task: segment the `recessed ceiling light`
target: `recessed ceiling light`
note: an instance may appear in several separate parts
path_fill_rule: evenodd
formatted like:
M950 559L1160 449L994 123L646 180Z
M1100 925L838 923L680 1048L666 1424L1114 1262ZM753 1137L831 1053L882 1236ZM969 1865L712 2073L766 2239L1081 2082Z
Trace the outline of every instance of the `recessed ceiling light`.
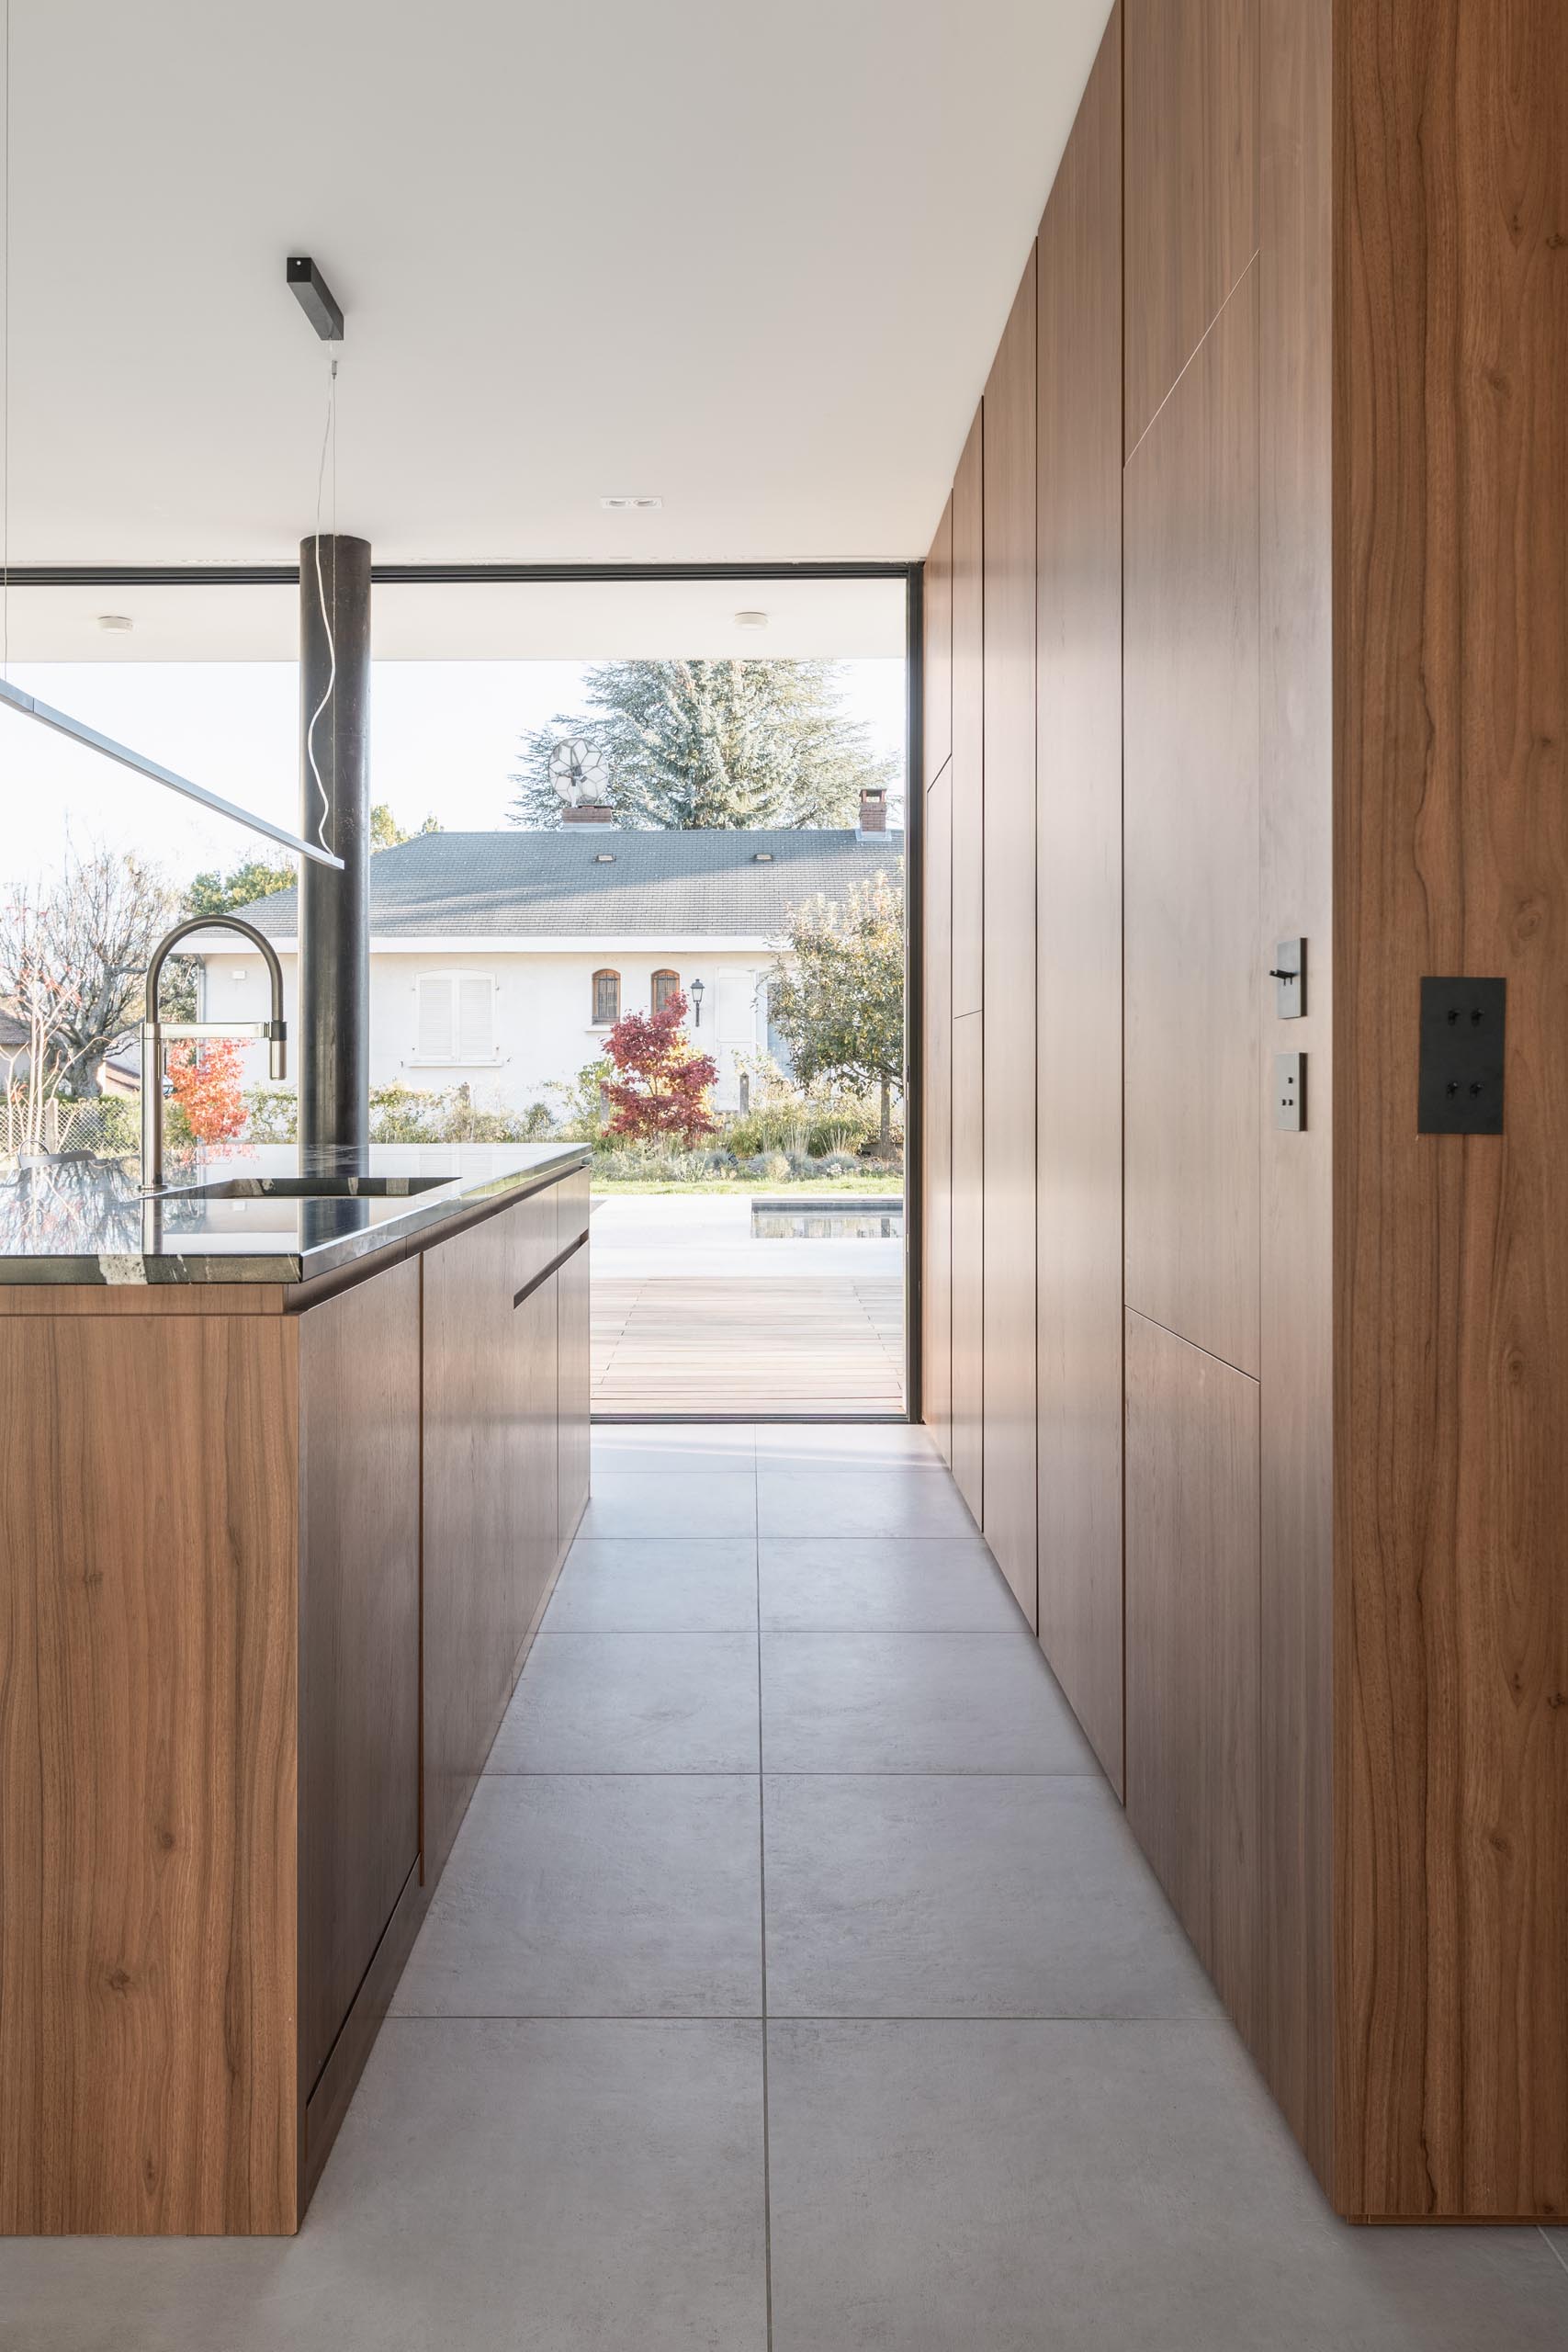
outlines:
M97 625L101 630L109 632L129 633L134 628L133 617L119 614L100 614L97 617Z
M736 612L733 616L735 627L751 629L764 628L768 626L769 616L765 611L754 609L743 609Z
M609 511L637 510L660 510L663 503L661 496L638 494L615 494L602 497L600 503L603 509Z

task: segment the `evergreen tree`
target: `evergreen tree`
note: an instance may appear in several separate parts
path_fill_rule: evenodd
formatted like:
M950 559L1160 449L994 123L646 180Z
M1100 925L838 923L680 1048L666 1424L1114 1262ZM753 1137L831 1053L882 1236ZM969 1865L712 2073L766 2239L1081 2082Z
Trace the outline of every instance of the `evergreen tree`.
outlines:
M896 763L873 756L864 726L843 714L830 664L821 661L637 661L598 665L587 676L588 712L525 735L511 821L535 830L559 825L563 807L547 773L551 750L564 738L581 738L606 754L612 799L622 825L633 829L788 829L854 825L862 787L892 784Z

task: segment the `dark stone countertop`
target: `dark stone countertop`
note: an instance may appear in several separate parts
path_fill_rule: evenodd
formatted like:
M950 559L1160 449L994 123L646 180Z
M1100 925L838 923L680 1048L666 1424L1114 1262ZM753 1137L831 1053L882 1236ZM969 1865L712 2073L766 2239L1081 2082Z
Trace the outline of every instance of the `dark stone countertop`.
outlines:
M583 1144L548 1141L530 1145L373 1145L362 1164L327 1154L316 1172L351 1186L363 1176L370 1190L337 1197L301 1199L268 1187L300 1178L299 1156L293 1145L232 1146L178 1173L163 1194L147 1201L139 1193L135 1163L53 1160L0 1177L0 1284L97 1285L306 1282L416 1237L434 1240L435 1227L487 1201L526 1191L588 1160ZM239 1197L202 1198L191 1186L235 1184Z

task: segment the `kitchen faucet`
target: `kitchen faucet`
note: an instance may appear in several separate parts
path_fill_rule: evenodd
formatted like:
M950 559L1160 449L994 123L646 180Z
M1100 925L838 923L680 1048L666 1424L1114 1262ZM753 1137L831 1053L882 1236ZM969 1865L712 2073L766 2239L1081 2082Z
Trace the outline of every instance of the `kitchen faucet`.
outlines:
M286 1076L286 1026L283 1015L283 983L280 963L272 944L256 928L231 914L195 916L172 928L156 945L147 969L145 1015L141 1027L141 1192L147 1193L164 1191L163 1046L166 1038L231 1037L268 1039L270 1046L270 1076L276 1080ZM270 1017L265 1023L161 1023L157 1008L163 968L171 951L188 934L225 929L243 936L259 950L267 967L271 992Z

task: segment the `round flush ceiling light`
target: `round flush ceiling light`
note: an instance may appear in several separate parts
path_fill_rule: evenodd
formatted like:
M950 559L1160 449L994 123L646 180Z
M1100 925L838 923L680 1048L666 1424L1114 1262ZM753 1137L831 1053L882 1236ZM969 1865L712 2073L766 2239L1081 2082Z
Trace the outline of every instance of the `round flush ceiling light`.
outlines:
M751 609L736 611L733 616L735 626L741 628L762 629L768 626L769 616L765 611Z
M120 614L101 614L97 616L97 626L101 630L116 633L129 633L134 628L133 617Z

